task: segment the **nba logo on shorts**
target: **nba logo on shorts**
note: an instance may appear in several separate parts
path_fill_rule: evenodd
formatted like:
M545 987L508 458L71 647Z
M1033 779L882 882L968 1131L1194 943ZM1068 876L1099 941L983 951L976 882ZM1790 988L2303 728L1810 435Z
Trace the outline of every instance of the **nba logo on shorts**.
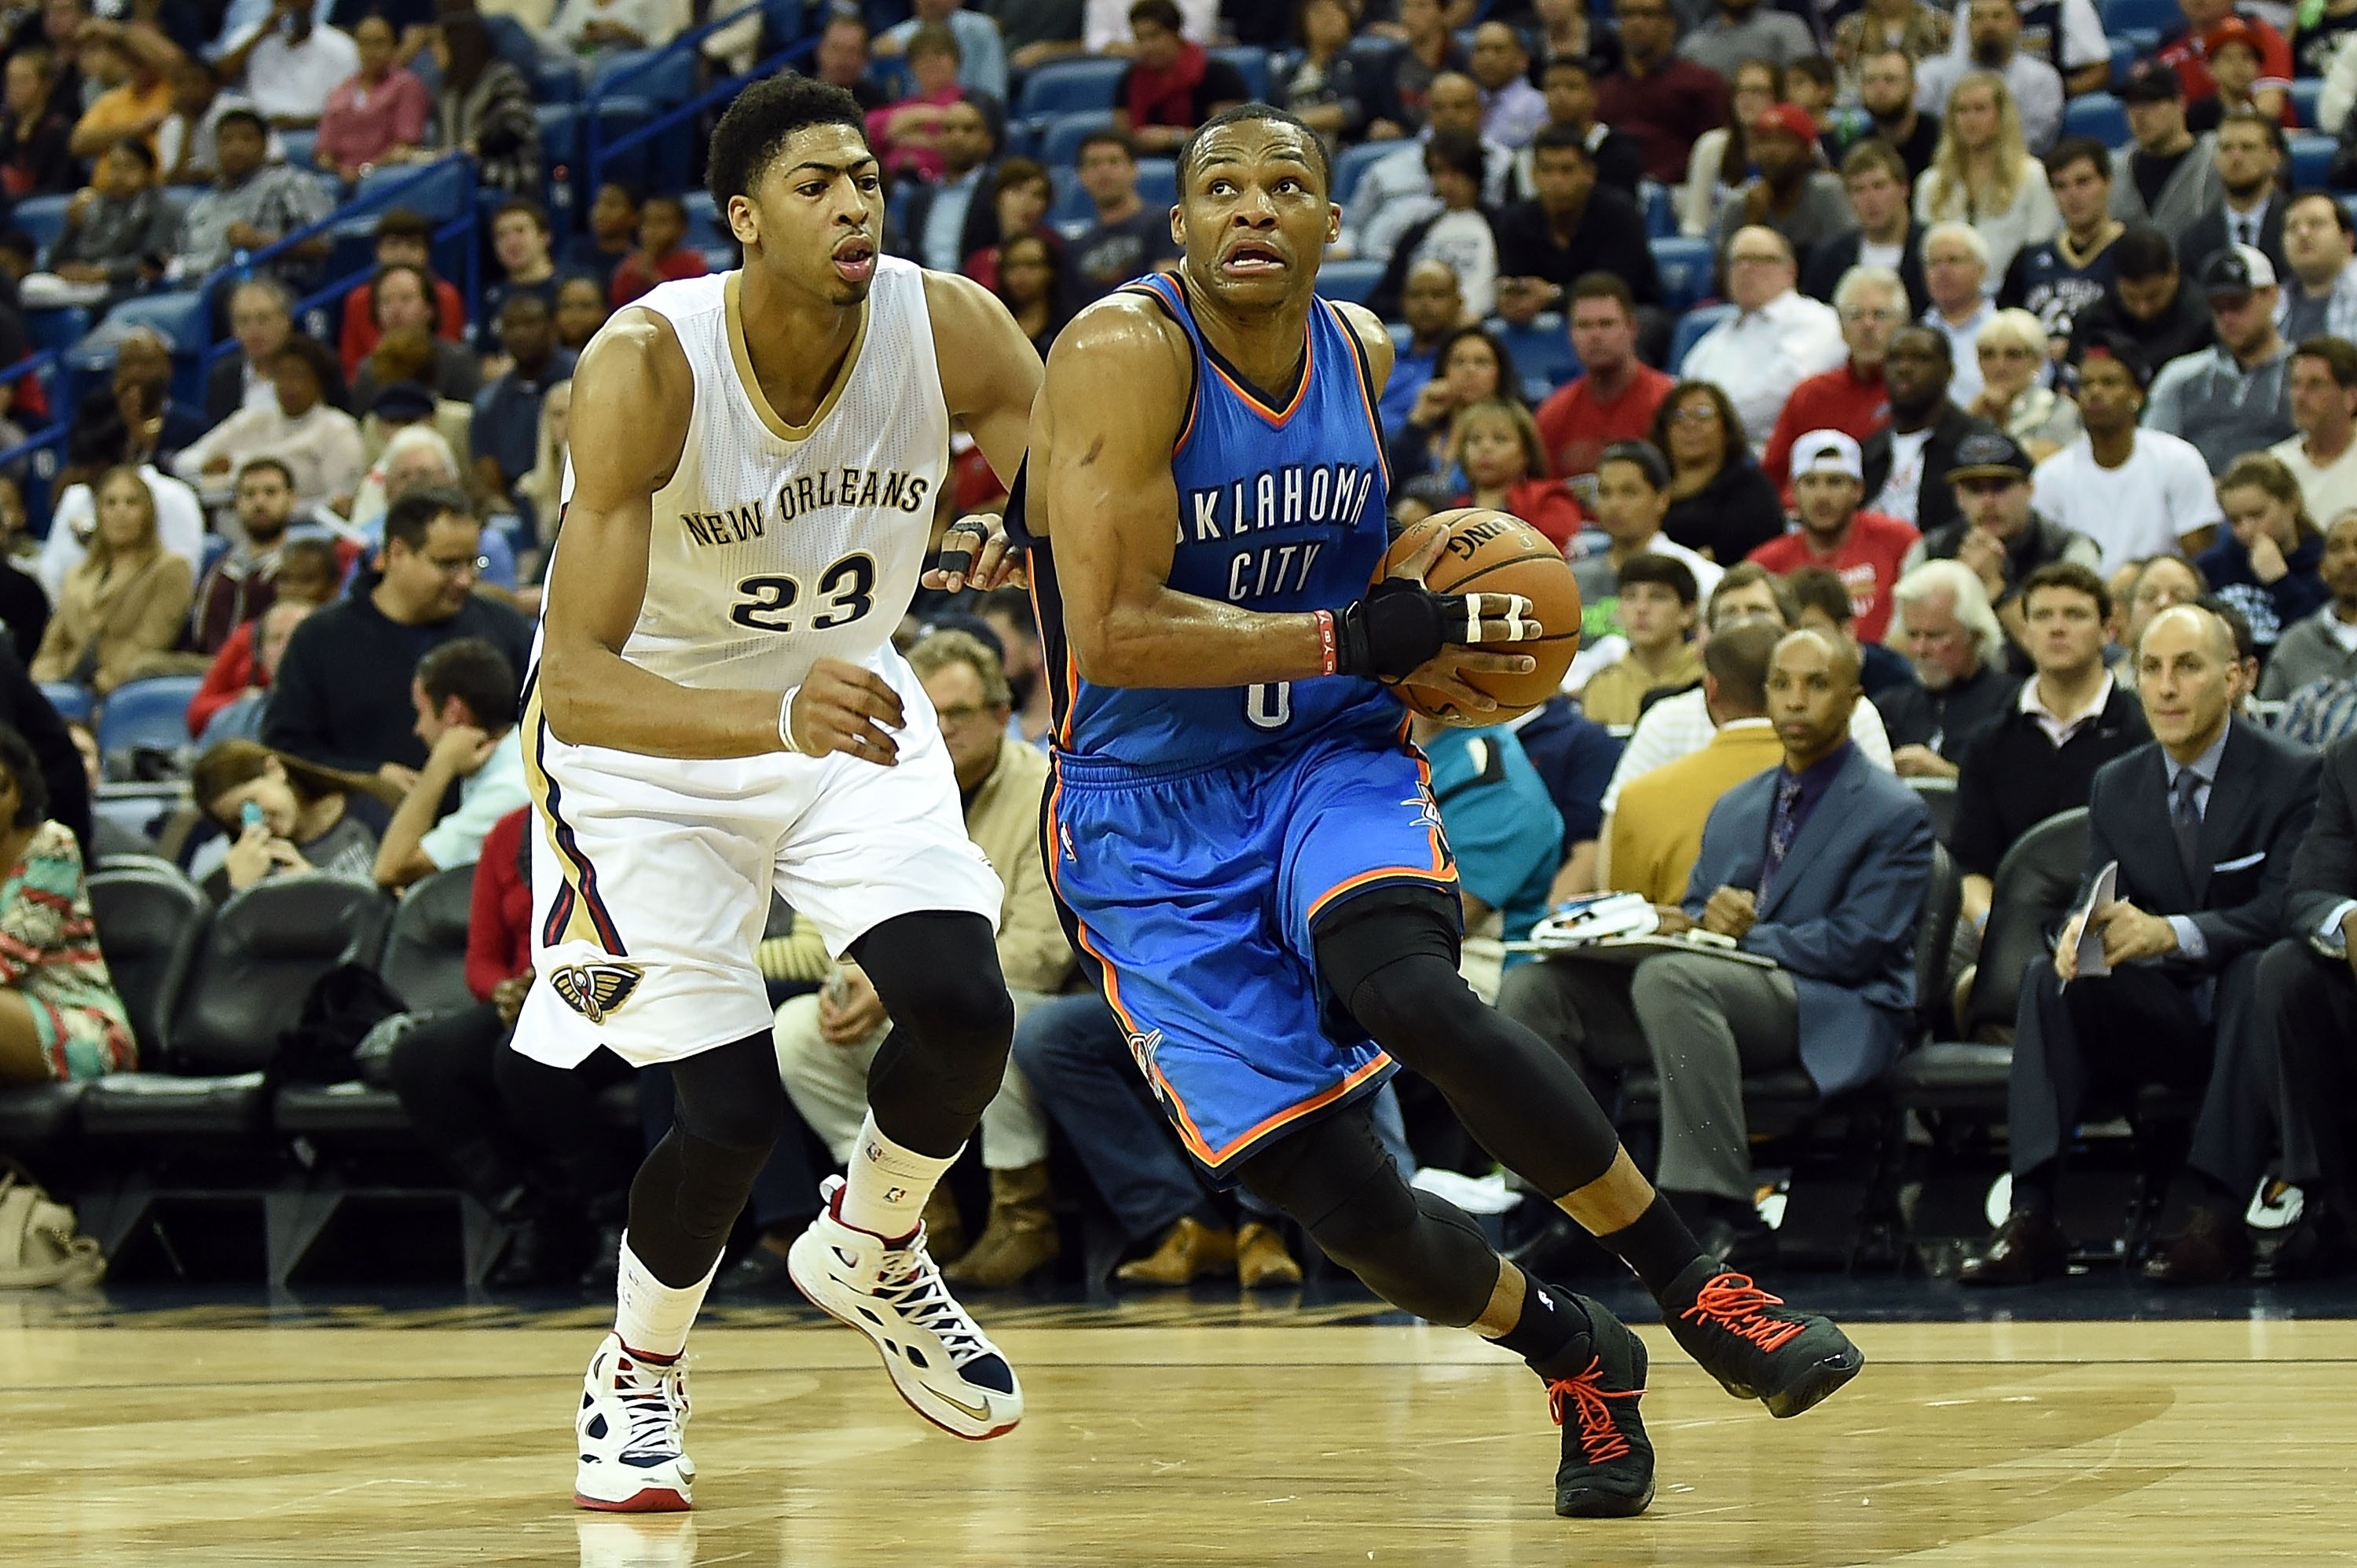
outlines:
M552 972L549 983L557 994L576 1011L594 1024L603 1024L608 1015L619 1010L636 991L643 976L639 966L608 962L594 962L564 967Z

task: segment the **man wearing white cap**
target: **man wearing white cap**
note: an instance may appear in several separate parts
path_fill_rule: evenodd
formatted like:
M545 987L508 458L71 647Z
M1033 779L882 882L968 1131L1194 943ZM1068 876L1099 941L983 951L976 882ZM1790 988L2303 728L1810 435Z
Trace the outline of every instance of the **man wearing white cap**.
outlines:
M2212 475L2222 473L2237 456L2274 446L2295 434L2288 376L2291 351L2274 321L2280 291L2273 263L2256 248L2236 243L2206 261L2199 276L2215 320L2216 345L2170 360L2154 379L2148 395L2145 427L2180 436L2197 446Z
M1792 489L1802 529L1756 548L1748 558L1781 575L1810 564L1833 570L1850 592L1859 639L1880 642L1889 628L1894 588L1907 557L1921 537L1914 526L1876 511L1861 510L1864 489L1862 454L1857 441L1842 431L1827 429L1804 434L1792 448Z

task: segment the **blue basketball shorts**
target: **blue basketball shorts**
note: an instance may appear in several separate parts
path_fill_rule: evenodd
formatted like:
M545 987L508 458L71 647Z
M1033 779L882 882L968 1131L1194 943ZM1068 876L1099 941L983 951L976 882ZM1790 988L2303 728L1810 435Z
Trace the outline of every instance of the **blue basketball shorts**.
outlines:
M1312 930L1323 912L1370 889L1405 883L1456 891L1456 872L1422 757L1411 747L1338 736L1285 748L1282 756L1158 771L1059 752L1045 815L1046 861L1068 930L1126 1031L1134 1055L1191 1155L1216 1176L1302 1120L1372 1091L1394 1071L1391 1059L1326 989L1315 965Z

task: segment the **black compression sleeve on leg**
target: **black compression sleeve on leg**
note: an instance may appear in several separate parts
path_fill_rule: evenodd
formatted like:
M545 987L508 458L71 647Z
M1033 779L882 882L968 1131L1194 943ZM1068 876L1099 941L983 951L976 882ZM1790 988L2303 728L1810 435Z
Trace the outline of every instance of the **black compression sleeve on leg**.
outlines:
M671 1064L676 1105L673 1125L646 1158L631 1186L628 1226L630 1251L665 1284L679 1289L693 1285L710 1271L786 1118L786 1101L770 1034L766 1031Z
M991 922L973 913L925 912L897 917L871 929L852 945L851 954L873 983L894 1025L869 1069L869 1105L879 1132L909 1149L934 1158L954 1157L1002 1084L1015 1016L999 967Z
M1469 1326L1485 1310L1497 1283L1500 1262L1475 1221L1442 1198L1407 1187L1374 1133L1363 1101L1318 1121L1246 1160L1238 1174L1246 1188L1294 1217L1326 1252L1386 1301L1429 1321L1450 1326Z
M1329 987L1387 1053L1436 1085L1484 1149L1551 1197L1560 1197L1592 1183L1612 1165L1620 1140L1576 1069L1524 1026L1482 1003L1458 973L1454 922L1438 902L1388 900L1343 905L1315 934L1318 965Z

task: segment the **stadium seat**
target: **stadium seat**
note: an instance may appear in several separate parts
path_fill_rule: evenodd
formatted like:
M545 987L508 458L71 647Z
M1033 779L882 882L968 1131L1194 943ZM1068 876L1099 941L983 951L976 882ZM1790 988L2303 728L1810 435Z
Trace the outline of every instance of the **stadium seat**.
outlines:
M2327 183L2338 145L2336 138L2314 133L2295 133L2288 136L2290 181L2294 189L2322 188Z
M1647 179L1641 181L1640 193L1646 220L1649 239L1658 240L1674 237L1679 233L1676 211L1669 188L1657 181Z
M683 103L695 94L695 64L694 49L675 47L662 49L622 50L602 56L590 73L586 96L593 101L602 100L611 91L648 99L666 108Z
M1680 318L1674 329L1668 357L1672 374L1677 374L1689 352L1710 328L1736 312L1733 305L1721 304L1697 307Z
M1385 263L1372 261L1355 260L1329 262L1323 264L1319 271L1318 292L1329 299L1362 305L1380 282L1385 268Z
M175 354L199 354L206 345L208 331L204 296L199 290L188 289L135 296L121 303L109 315L105 325L110 336L119 341L123 329L136 326L149 327L163 336Z
M2109 38L2110 57L2109 86L2115 91L2125 84L2139 54L2133 41L2124 37L2115 36Z
M2115 35L2129 29L2150 28L2163 32L2183 26L2183 18L2175 0L2100 0L2099 12L2106 35Z
M583 84L577 69L569 62L542 58L526 75L533 84L534 101L543 105L576 103L581 100Z
M1028 119L1111 110L1114 85L1130 64L1123 59L1070 58L1042 63L1025 79L1016 109L1017 116Z
M94 699L88 688L73 682L44 682L39 683L39 689L61 718L69 723L88 720L94 706Z
M381 168L363 176L354 188L351 207L365 207L371 215L395 204L439 224L460 218L470 200L471 173L466 159L452 156L425 167L432 172L423 178L419 167ZM404 187L396 197L388 198L386 192Z
M169 1051L172 1063L180 1071L237 1073L267 1067L277 1054L280 1036L297 1022L311 985L328 970L346 961L374 967L392 910L391 900L371 884L324 873L285 875L259 882L232 896L218 911L170 1025Z
M1371 32L1362 32L1351 39L1346 51L1362 70L1372 70L1387 75L1392 59L1405 48L1405 40Z
M135 866L106 866L88 878L94 921L112 977L131 1023L144 1068L160 1071L168 1058L170 1021L211 910L204 893L169 861L152 859Z
M80 1105L89 1085L80 1080L0 1088L0 1150L36 1165L69 1141L79 1125Z
M1334 162L1332 199L1339 204L1347 202L1366 168L1382 158L1400 150L1405 144L1394 142L1369 142L1343 148Z
M1267 50L1256 46L1231 46L1212 48L1209 51L1211 58L1222 60L1235 68L1243 78L1247 91L1247 102L1265 102L1270 73Z
M1558 313L1547 312L1525 326L1516 326L1500 319L1485 324L1507 349L1516 369L1526 381L1538 383L1550 392L1581 373L1580 362L1569 341L1564 317Z
M1652 240L1650 245L1663 292L1664 307L1674 312L1688 310L1711 291L1716 257L1708 240L1674 235Z
M698 249L733 242L721 229L716 202L707 189L683 192L681 199L687 222L687 231L683 242L688 247Z
M11 211L12 225L24 231L37 242L45 257L62 233L66 210L74 198L70 194L28 197L16 202Z
M1109 110L1061 113L1048 121L1044 132L1040 132L1039 160L1051 167L1074 164L1082 140L1094 132L1112 127L1112 117Z
M2131 139L2125 110L2119 100L2107 91L2086 94L2070 101L2064 110L2062 134L2091 137L2109 148L2126 145Z
M188 745L186 713L203 680L199 676L160 676L129 682L115 689L103 704L99 720L97 738L102 757L113 757L143 746L174 749Z
M285 153L285 161L297 167L315 168L315 156L317 134L316 130L285 130L278 133Z
M87 334L91 324L90 311L82 306L53 306L27 309L24 314L30 346L35 352L63 352Z
M474 1005L476 999L467 984L465 970L474 868L472 864L439 870L413 886L403 898L394 916L379 973L413 1013L455 1012Z
M1143 157L1138 160L1137 191L1142 203L1150 209L1166 211L1177 202L1178 185L1176 159L1168 157Z
M2311 130L2317 129L2322 81L2319 78L2298 78L2289 86L2289 99L2295 110L2300 126Z

